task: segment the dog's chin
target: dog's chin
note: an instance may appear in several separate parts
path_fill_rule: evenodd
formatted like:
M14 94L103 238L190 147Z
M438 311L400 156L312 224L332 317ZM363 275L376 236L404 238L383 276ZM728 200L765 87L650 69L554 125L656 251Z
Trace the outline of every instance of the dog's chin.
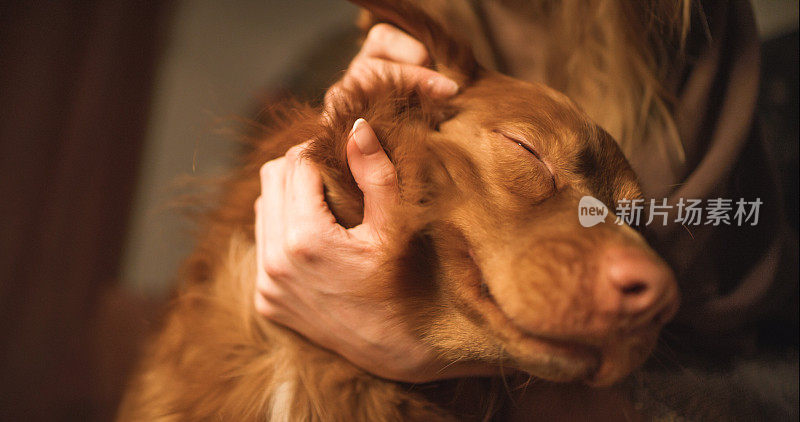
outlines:
M512 359L514 367L535 377L555 382L588 382L595 377L602 365L602 357L597 349L577 344L571 344L540 339L532 337L517 338L512 344L506 344L505 349Z
M585 344L560 340L537 335L520 329L506 316L487 289L479 288L468 299L476 313L480 314L487 323L490 331L505 355L507 365L527 373L535 377L555 382L588 382L595 377L602 364L603 354L599 348Z
M635 335L630 335L624 338L609 341L602 351L603 355L601 364L591 378L585 380L588 385L600 387L612 385L628 375L645 362L650 355L655 346L659 331L658 329L651 329Z
M508 365L527 373L535 377L555 382L579 382L594 386L605 386L612 385L626 376L645 361L654 347L660 327L656 326L645 327L637 332L629 332L601 340L595 339L592 345L575 338L571 340L558 339L536 334L519 328L503 312L490 293L476 300L475 306L489 323L494 336L500 343L504 352L509 359Z
M590 342L574 336L569 340L551 337L520 328L506 315L486 284L479 279L473 281L471 288L462 290L465 295L462 300L486 323L489 334L494 340L504 356L503 365L525 372L537 378L555 382L577 382L595 386L606 386L614 384L629 374L646 360L654 346L660 330L660 325L654 324L643 327L636 332L609 334L608 338L601 339L595 338Z
M613 385L629 374L636 367L632 365L622 364L610 358L593 353L576 350L561 350L554 350L546 354L537 353L524 356L513 356L511 365L517 369L538 378L553 382L572 383L582 383L598 387Z
M512 344L507 344L503 347L511 357L510 365L537 378L555 382L578 382L597 387L610 386L624 378L644 362L652 350L654 343L652 335L648 334L644 336L620 340L602 348L529 337L515 340Z
M505 339L503 348L512 359L515 367L536 377L557 382L579 382L599 387L612 385L630 374L645 362L655 347L660 330L658 326L645 327L637 332L619 333L600 341L598 345L591 345L578 341L567 341L539 336L510 327L505 327L503 335Z

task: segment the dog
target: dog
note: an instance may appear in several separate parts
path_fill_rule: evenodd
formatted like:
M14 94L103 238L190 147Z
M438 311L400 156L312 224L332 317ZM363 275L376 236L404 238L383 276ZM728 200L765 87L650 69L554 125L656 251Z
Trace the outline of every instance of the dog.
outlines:
M267 137L258 142L246 162L225 184L219 206L209 214L198 246L183 268L181 289L121 406L119 420L460 420L501 415L507 403L497 397L497 378L474 378L416 386L389 381L364 372L338 356L259 316L252 302L256 282L253 203L259 194L258 168L265 162L282 155L292 146L312 139L305 154L321 170L327 202L339 223L348 228L361 222L364 200L348 169L344 150L349 130L359 116L368 120L397 169L402 201L392 212L383 269L371 282L384 287L406 308L421 338L449 361L475 361L508 368L553 382L580 382L598 386L613 384L645 361L655 344L661 327L676 313L679 294L671 271L634 228L610 221L587 228L578 223L578 204L587 195L607 204L642 198L637 178L613 138L563 95L543 85L527 83L485 70L477 64L469 46L447 33L437 22L409 2L358 0L379 21L395 24L427 46L437 70L458 82L462 90L452 99L436 100L398 82L382 81L368 91L357 86L342 90L323 120L317 108L299 104L279 112L283 122Z

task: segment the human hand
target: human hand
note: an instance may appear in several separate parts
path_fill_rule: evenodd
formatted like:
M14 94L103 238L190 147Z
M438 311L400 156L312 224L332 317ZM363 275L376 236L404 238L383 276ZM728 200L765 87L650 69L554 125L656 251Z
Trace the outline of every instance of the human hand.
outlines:
M441 360L433 349L422 341L408 324L401 307L393 306L391 297L369 280L378 270L387 212L400 200L395 170L367 122L360 118L353 127L347 145L348 162L355 180L364 195L365 210L362 224L350 229L338 225L325 202L320 174L308 160L302 157L302 146L293 147L284 157L266 163L261 170L262 193L256 203L256 233L258 274L255 304L259 313L302 334L314 342L339 354L366 371L385 378L409 382L421 382L453 377L491 373L492 369L465 363L452 365Z
M380 23L371 28L360 51L350 64L342 80L336 84L326 93L325 102L326 106L330 106L333 98L344 89L349 89L357 85L368 91L377 78L403 82L412 87L416 87L434 97L448 97L453 95L459 90L456 82L427 67L430 62L428 51L422 43L396 27L385 23Z

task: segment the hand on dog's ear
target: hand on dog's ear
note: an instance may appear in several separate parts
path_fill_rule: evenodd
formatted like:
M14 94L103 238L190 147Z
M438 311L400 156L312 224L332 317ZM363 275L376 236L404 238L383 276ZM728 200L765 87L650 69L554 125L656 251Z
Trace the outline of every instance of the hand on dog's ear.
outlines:
M348 103L348 91L357 87L368 92L376 87L379 80L389 81L408 87L414 87L434 98L446 98L456 94L459 89L458 83L428 67L430 60L426 47L418 40L394 26L387 24L378 24L370 28L360 51L349 65L344 77L327 91L324 98L325 116L335 112L337 104Z
M349 0L363 8L370 13L363 20L362 25L369 27L379 23L388 23L401 29L418 41L428 50L434 70L455 81L458 86L465 86L476 77L480 69L470 45L462 39L448 32L445 27L430 16L414 2L406 0Z
M382 228L387 224L387 211L399 202L399 190L396 171L369 124L363 119L357 119L350 133L347 146L347 154L348 164L355 180L364 196L364 215L362 224L351 229L353 232L367 231L364 235L380 237Z

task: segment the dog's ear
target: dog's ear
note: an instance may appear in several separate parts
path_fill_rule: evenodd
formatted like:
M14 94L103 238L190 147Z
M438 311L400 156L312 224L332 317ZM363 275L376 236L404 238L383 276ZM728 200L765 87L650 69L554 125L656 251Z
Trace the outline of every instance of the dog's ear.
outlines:
M435 69L455 81L461 86L467 84L474 79L479 67L469 44L455 37L446 31L444 27L411 1L407 0L350 0L354 3L366 9L371 15L371 23L389 23L402 29L423 43L428 49Z

